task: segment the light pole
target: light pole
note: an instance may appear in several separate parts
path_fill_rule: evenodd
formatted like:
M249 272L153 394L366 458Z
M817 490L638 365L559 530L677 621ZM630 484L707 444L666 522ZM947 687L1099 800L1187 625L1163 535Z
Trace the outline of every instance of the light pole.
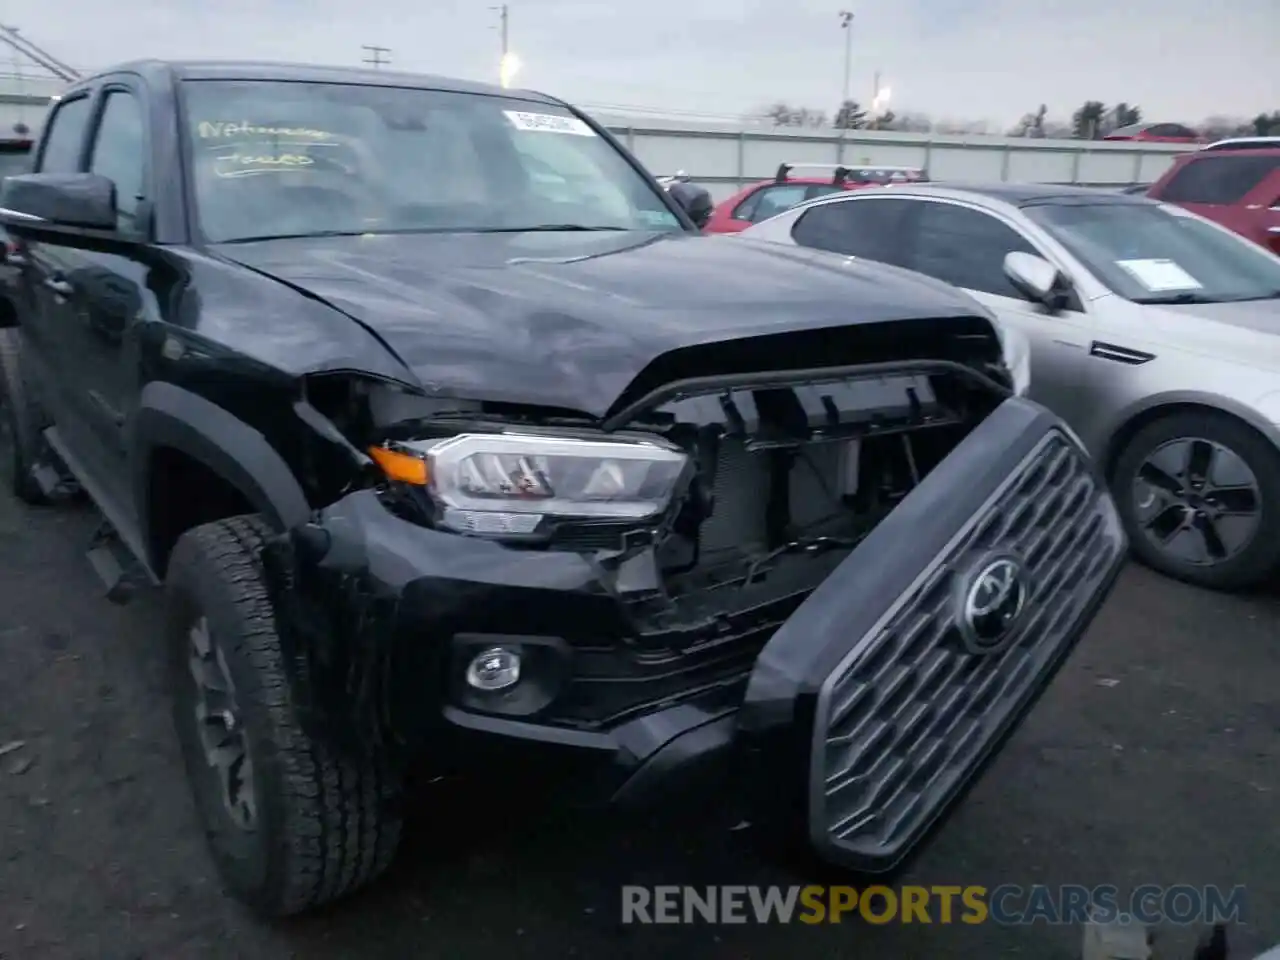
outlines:
M851 59L851 42L852 36L851 23L854 18L854 13L846 10L839 11L840 25L845 37L842 94L836 117L840 127L839 138L836 163L843 163L844 142L849 119L845 112L845 107L850 97Z
M847 102L850 96L851 60L851 42L852 36L851 23L855 15L851 12L843 10L839 12L841 28L845 33L844 64L841 107Z
M509 12L507 3L496 7L490 7L490 10L499 14L499 28L501 40L501 57L499 67L500 85L505 88L510 86L514 76L521 66L519 60L509 49Z

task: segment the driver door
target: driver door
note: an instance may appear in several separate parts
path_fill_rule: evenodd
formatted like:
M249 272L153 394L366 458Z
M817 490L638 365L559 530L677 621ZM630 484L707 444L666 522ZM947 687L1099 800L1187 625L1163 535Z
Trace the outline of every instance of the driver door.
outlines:
M904 266L959 287L993 311L1003 325L1024 333L1031 347L1031 398L1053 410L1077 428L1084 412L1080 400L1080 387L1092 338L1093 321L1077 297L1061 312L1053 314L1019 294L1004 275L1003 264L1006 254L1019 251L1054 261L1011 223L987 211L955 202L921 198L913 201L916 211L904 250Z

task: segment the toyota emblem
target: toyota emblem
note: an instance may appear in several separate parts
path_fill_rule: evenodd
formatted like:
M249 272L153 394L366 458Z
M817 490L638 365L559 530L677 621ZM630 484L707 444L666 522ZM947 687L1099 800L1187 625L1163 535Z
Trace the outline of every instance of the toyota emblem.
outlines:
M1012 640L1017 622L1024 610L1029 591L1023 565L1013 556L1001 556L978 564L976 573L966 580L961 600L958 626L966 648L972 653L985 655L1000 652L1007 647Z

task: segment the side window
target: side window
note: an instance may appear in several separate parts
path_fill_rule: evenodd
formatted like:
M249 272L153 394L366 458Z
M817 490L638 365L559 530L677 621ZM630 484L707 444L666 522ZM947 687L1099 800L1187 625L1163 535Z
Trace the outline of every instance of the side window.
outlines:
M824 203L802 213L792 230L792 238L800 245L901 266L909 214L914 211L917 202L895 199L868 198Z
M758 190L739 205L732 215L733 219L757 223L784 211L805 200L805 185L788 185L768 186Z
M36 172L65 173L76 172L79 168L80 153L89 117L91 98L87 95L61 103L50 117Z
M125 232L133 232L136 228L137 208L145 193L144 180L146 166L145 157L145 138L141 107L135 96L123 91L113 91L107 94L91 154L90 171L113 180L116 186L119 229Z
M991 215L978 210L946 203L925 202L921 208L916 241L910 266L917 271L964 289L1013 298L1021 298L1002 271L1004 259L1008 253L1017 251L1039 255L1038 251L1016 231Z
M1272 172L1280 168L1280 157L1262 156L1221 155L1199 157L1186 163L1166 184L1160 194L1160 199L1177 203L1199 203L1217 205L1229 205L1237 203L1256 187Z
M835 184L822 184L818 185L813 185L807 188L804 199L806 201L836 193L840 193L845 191L845 187Z
M751 217L751 222L758 223L787 210L804 200L806 188L802 185L786 185L767 188L762 196Z
M731 215L731 219L750 221L755 210L764 195L770 188L762 187L749 194L747 198L740 202Z

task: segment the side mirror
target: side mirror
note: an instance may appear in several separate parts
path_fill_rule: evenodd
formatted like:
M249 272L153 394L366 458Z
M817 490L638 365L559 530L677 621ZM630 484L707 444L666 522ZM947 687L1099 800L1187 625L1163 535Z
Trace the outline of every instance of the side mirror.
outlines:
M670 195L689 216L696 226L700 229L705 225L710 218L714 205L709 192L705 189L684 181L675 181L667 186L667 190Z
M116 185L109 178L89 173L68 174L27 174L5 178L0 205L4 210L3 221L8 228L20 233L22 228L48 225L107 231L116 230L117 222Z
M1023 252L1011 252L1006 255L1003 264L1003 272L1015 289L1028 300L1042 305L1052 311L1061 310L1065 305L1070 285L1068 280L1057 268L1041 257Z

